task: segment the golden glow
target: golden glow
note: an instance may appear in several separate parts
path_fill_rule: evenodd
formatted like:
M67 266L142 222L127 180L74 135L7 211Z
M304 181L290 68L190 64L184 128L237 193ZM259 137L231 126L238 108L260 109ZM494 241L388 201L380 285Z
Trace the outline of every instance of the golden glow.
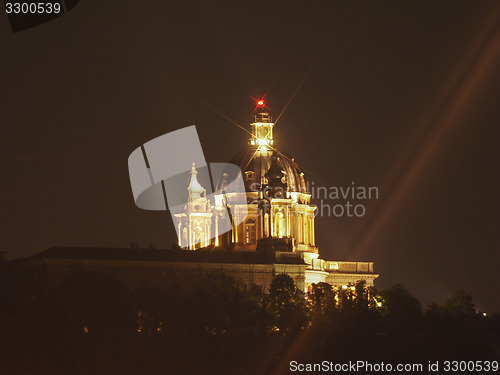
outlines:
M319 254L317 253L305 252L304 255L304 259L312 260L313 259L317 259L319 256Z
M347 289L347 285L342 285L342 289Z
M380 301L375 298L372 299L375 301L376 305L378 308L382 307L382 302Z
M259 150L262 152L267 152L267 146L270 143L268 139L264 138L265 139L256 139L256 143L259 145Z
M274 222L275 226L274 231L274 236L278 237L279 238L283 238L285 234L284 231L285 230L284 226L285 222L283 213L281 212L277 212L275 216Z

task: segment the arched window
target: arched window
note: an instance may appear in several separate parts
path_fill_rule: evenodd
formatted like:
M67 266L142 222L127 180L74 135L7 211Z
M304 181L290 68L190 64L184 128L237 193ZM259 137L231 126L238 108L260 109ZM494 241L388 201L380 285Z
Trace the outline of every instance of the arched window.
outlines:
M299 213L298 218L298 239L299 243L303 243L304 241L304 235L303 237L304 230L303 215Z
M265 213L264 218L264 235L265 237L269 237L269 214L267 213Z
M304 218L304 243L309 244L310 244L310 224L309 219L310 219L308 215L305 215Z
M245 239L245 243L250 244L256 243L256 225L255 220L251 218L246 221L245 226L245 235L246 233Z
M200 226L196 226L194 230L194 248L201 248L202 246L202 237L203 231L201 227Z
M285 231L285 229L284 216L282 212L278 212L275 216L275 231L274 235L279 238L280 238L284 237Z

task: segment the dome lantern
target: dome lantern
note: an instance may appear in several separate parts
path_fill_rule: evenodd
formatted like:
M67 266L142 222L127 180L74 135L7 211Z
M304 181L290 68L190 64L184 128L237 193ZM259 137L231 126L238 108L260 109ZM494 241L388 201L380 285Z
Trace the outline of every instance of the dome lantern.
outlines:
M260 105L257 101L257 111L254 115L254 123L250 124L252 137L249 142L249 147L236 155L229 162L236 165L240 168L244 180L246 191L255 193L259 192L262 198L263 190L267 187L279 187L282 192L282 197L289 196L293 196L296 201L309 203L310 199L304 174L294 158L287 154L276 149L274 145L273 130L274 124L271 116L264 104ZM227 175L221 176L217 182L217 190L222 190L236 178L233 171Z
M273 145L274 141L273 136L273 128L274 124L272 121L272 117L266 109L262 100L258 102L258 107L257 111L254 116L254 121L251 125L251 134L250 145L254 146L263 152L266 152L268 147Z

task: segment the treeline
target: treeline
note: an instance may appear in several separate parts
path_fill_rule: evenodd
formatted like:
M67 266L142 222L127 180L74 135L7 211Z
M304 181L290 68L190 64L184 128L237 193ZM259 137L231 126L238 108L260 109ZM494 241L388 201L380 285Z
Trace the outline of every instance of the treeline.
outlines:
M458 290L441 306L433 304L424 307L400 284L379 292L361 283L343 288L334 288L324 283L315 284L306 295L295 287L293 280L287 275L276 275L268 291L256 286L244 289L232 278L221 272L207 274L196 280L191 288L164 290L129 290L120 282L108 276L96 273L74 272L48 294L42 294L34 281L29 276L3 271L0 282L0 374L174 374L187 373L241 374L288 373L289 361L307 362L363 360L375 362L426 362L438 360L498 360L500 351L500 315L485 316L477 312L470 295Z

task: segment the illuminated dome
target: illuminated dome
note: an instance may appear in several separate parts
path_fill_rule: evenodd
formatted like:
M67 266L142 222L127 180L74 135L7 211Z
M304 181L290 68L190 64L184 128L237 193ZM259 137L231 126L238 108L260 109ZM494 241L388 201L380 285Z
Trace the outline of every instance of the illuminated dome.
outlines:
M266 175L270 169L273 159L278 167L280 172L282 173L281 180L287 191L292 192L306 193L307 191L304 174L297 163L290 156L278 151L267 150L263 152L254 148L249 148L234 156L230 161L230 163L237 165L241 170L245 183L246 191L255 191L258 187L260 190L260 185L269 183L269 176ZM237 177L225 174L218 182L217 190L221 189L229 182L233 181Z
M284 191L307 194L307 188L304 174L299 166L291 156L274 149L273 128L274 124L271 117L265 108L260 108L255 115L255 121L251 124L252 134L248 148L234 156L229 162L236 165L240 168L244 180L247 192L254 192L259 190L267 185L280 185ZM217 191L223 190L225 186L237 177L228 172L223 174L217 184Z

